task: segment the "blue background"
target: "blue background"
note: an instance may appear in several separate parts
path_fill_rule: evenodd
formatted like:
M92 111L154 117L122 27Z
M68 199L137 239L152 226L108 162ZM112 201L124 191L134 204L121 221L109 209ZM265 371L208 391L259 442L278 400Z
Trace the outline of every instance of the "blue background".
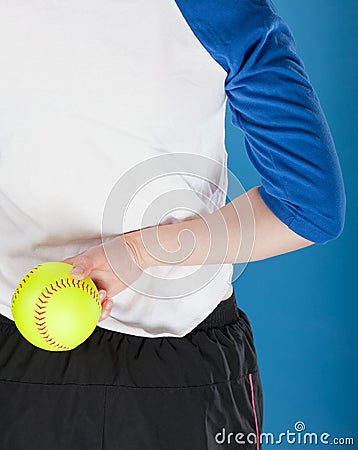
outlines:
M355 255L357 251L358 208L357 87L357 46L358 0L302 0L298 1L276 0L275 4L293 33L299 53L318 96L330 126L342 167L347 197L347 212L345 230L339 238L324 245L318 245L262 261L250 263L234 285L238 304L249 316L254 332L264 392L264 431L278 434L287 430L293 431L296 421L304 421L308 432L328 432L334 437L355 436L355 448L358 448L357 379L357 342L358 314L356 286L358 275L355 265ZM244 149L242 134L230 124L229 112L226 119L226 144L229 156L229 168L239 179L246 190L261 183L259 177L249 162ZM280 448L292 448L296 445L281 444ZM313 448L326 447L322 445Z

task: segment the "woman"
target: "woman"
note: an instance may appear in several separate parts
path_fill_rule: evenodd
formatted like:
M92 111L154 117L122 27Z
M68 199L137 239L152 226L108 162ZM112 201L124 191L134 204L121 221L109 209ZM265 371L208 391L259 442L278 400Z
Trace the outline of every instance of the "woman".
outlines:
M2 2L0 20L2 49L0 195L1 233L0 315L0 434L3 448L161 449L259 448L263 416L262 390L251 329L245 313L237 307L232 285L232 264L259 260L338 238L344 226L345 200L343 181L335 147L318 99L295 48L293 36L270 0L231 0L107 2L86 1L42 3L34 0L25 3ZM64 261L72 265L72 276L78 280L90 275L99 289L103 310L97 327L88 340L69 352L47 352L32 346L17 332L11 312L11 296L23 274L43 261ZM226 150L224 144L224 116L228 100L233 124L243 130L248 157L261 176L261 184L225 203L227 190Z

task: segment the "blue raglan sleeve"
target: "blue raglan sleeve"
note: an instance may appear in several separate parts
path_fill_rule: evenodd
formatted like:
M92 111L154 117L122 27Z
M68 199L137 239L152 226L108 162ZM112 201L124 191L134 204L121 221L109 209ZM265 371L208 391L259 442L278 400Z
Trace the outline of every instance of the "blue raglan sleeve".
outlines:
M221 1L207 0L199 2L185 12L193 31L212 56L227 72L225 88L232 117L232 123L243 131L247 155L261 177L260 193L264 202L274 214L294 232L311 241L322 244L338 237L343 230L345 217L345 193L341 169L332 136L318 98L297 52L293 35L270 0L229 0Z

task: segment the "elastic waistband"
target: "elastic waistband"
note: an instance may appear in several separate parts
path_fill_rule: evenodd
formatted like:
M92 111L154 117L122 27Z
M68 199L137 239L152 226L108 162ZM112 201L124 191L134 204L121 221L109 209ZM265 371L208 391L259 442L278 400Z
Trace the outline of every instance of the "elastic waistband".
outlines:
M205 318L194 330L206 330L212 328L216 328L232 323L236 321L239 315L239 310L236 304L235 292L227 299L220 302L210 315Z

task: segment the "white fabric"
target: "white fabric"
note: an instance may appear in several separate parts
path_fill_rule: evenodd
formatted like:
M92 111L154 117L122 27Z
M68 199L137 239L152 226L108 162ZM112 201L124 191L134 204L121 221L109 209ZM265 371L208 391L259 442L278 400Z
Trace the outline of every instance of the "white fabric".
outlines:
M160 194L178 192L178 206L171 195L160 203L159 213L167 208L166 223L190 217L194 212L181 207L183 188L189 193L189 206L201 214L225 205L226 175L226 153L224 143L225 81L226 73L210 56L193 34L174 2L165 0L10 0L0 0L0 313L12 319L10 305L13 292L25 273L41 262L62 260L101 242L102 218L110 193L122 176L141 162L162 155L191 154L209 158L217 163L216 170L203 164L201 168L213 185L204 179L180 174L153 180L138 193L126 212L124 223L106 222L104 228L107 237L158 223L158 217L147 208ZM204 282L201 288L178 298L171 297L199 267L158 267L149 269L138 281L136 289L127 289L114 298L115 304L110 317L97 325L104 328L145 337L182 336L192 329L214 309L230 287L232 276L232 265L200 267ZM166 175L165 159L160 171ZM178 172L182 170L179 157Z

